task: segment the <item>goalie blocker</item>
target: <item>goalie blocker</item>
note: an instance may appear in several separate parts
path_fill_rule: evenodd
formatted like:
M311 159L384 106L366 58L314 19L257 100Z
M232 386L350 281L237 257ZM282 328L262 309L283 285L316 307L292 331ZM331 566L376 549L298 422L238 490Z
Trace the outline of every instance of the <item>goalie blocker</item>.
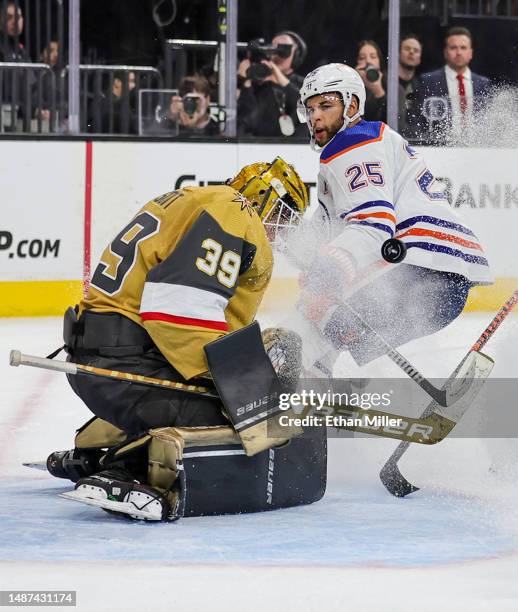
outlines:
M283 414L294 416L291 410L283 411L279 408L280 394L287 391L293 391L300 374L300 359L297 364L290 353L301 352L301 343L292 343L292 348L287 348L285 358L286 364L292 364L297 373L290 372L292 381L288 384L282 384L265 350L259 324L255 322L205 346L205 351L211 375L228 416L240 438L247 455L251 456L274 445L278 445L302 433L302 428L295 426L280 426L279 417ZM277 366L281 375L283 367Z

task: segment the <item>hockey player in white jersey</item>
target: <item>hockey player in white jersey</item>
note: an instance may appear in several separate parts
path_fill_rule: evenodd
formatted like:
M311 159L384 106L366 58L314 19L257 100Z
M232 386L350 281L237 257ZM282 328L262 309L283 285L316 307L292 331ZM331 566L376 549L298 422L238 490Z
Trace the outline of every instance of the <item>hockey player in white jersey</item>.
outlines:
M477 237L451 207L424 161L403 138L384 123L363 121L365 89L361 78L354 69L343 64L328 64L308 73L300 90L299 119L307 122L313 148L320 151L320 170L318 178L318 196L321 216L331 227L330 240L307 267L300 308L305 318L317 327L321 337L337 351L348 349L360 365L382 354L386 350L339 305L346 294L357 312L394 347L444 328L462 312L471 286L492 283L488 262ZM406 245L407 253L404 263L393 265L384 263L381 256L381 247L385 239L396 237Z

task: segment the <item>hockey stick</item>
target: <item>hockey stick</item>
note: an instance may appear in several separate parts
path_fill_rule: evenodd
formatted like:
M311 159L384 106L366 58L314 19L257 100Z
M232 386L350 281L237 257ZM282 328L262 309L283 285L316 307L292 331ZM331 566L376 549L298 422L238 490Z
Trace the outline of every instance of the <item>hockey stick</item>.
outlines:
M385 349L386 355L434 400L439 405L445 407L449 405L460 397L459 389L453 390L446 387L440 389L436 387L414 366L400 353L393 347L373 328L360 316L350 304L344 301L338 303L338 306L347 310L350 315L354 317L361 326L375 337L379 345Z
M456 425L455 421L435 411L424 419L400 415L371 408L363 409L355 406L330 403L316 409L312 406L306 405L302 413L295 418L302 418L301 425L306 426L323 426L340 430L346 430L421 444L433 445L442 441Z
M344 406L333 404L323 406L332 412L339 420L336 424L338 428L358 431L405 441L426 444L434 444L442 440L456 424L454 420L437 412L433 411L423 419L418 419L387 412L379 411L373 408L365 410L352 406ZM10 354L10 365L15 366L24 365L56 371L74 375L89 375L121 380L132 383L153 386L163 387L173 391L180 391L219 399L218 395L205 387L184 384L161 379L132 374L115 370L111 370L23 354L17 350L12 350ZM365 423L351 422L345 422L344 419L363 419ZM306 406L305 416L310 415L311 406ZM334 426L334 423L325 422L320 424ZM395 419L397 424L391 424ZM27 467L37 467L31 464Z
M20 365L24 365L51 370L62 372L73 375L90 375L108 378L113 378L129 382L152 386L164 387L171 390L191 393L219 399L218 395L207 387L192 385L155 378L113 370L84 365L23 354L18 350L11 350L10 355L10 365L16 367Z
M408 442L401 442L394 451L382 468L380 472L380 480L390 493L397 497L403 497L420 489L409 482L401 473L397 464L410 445ZM488 341L511 311L518 301L518 290L515 290L512 295L499 310L490 323L475 342L449 378L446 382L443 388L446 388L456 377L467 361L473 356L482 355L479 351ZM428 415L432 414L437 406L435 402L431 402L420 416L425 419ZM467 404L463 412L470 408Z
M298 418L303 423L303 427L327 427L339 430L348 430L402 441L428 445L433 445L442 441L455 426L457 422L435 412L424 419L403 416L393 413L385 412L374 409L363 409L347 405L326 404L315 412L314 407L306 405L302 413L289 418L296 419L294 424L298 425ZM47 461L24 462L22 466L41 471L47 471Z

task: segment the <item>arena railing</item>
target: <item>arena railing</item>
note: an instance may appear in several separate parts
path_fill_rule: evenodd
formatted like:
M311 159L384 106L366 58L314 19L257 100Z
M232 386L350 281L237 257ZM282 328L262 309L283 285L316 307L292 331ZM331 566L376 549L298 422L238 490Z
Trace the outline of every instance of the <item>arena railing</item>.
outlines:
M68 66L58 72L47 64L14 62L0 62L0 133L23 134L68 133L67 90ZM150 66L112 65L80 65L81 85L81 132L103 134L137 134L138 98L137 93L140 88L159 89L163 87L162 77L157 68Z
M150 66L116 65L80 65L81 97L80 127L82 132L87 132L101 134L138 134L137 122L138 112L138 92L140 88L151 89L161 89L163 85L162 77L157 68ZM116 79L120 81L120 85L116 83Z
M56 74L47 63L0 62L0 103L1 107L0 124L0 133L13 132L40 133L53 132L57 131L59 110L57 104Z

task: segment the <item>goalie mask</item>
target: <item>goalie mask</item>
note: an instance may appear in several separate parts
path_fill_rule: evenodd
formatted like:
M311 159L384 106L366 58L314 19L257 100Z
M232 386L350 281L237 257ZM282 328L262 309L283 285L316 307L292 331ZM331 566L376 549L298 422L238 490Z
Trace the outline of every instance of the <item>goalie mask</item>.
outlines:
M259 162L245 166L234 178L229 180L228 184L240 192L250 203L257 212L263 223L270 241L278 246L286 232L297 226L308 205L308 194L306 186L294 168L280 157L276 157L272 163Z
M297 107L298 118L303 123L307 123L311 138L311 147L316 150L322 149L315 142L310 116L307 110L306 103L309 98L317 95L340 94L344 105L343 116L343 124L339 131L343 131L350 123L363 115L366 96L365 86L358 72L350 66L338 63L332 63L320 67L306 75L300 91L300 97ZM354 94L358 100L358 112L350 118L347 114Z

